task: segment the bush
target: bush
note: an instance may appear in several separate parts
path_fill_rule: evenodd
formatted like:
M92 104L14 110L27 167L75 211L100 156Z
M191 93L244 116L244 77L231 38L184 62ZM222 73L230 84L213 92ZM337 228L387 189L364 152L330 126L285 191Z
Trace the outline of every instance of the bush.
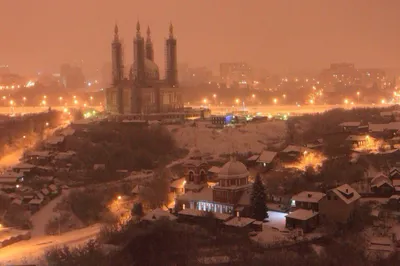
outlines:
M76 248L70 248L66 246L54 248L46 252L44 257L46 262L49 266L69 266L73 265L78 266L107 266L112 265L111 261L109 260L109 256L104 253L101 248L97 241L91 240L82 247Z
M107 211L106 204L104 200L104 195L97 191L87 189L83 191L71 191L67 199L70 205L72 212L84 223L88 225L97 222L101 220L101 214Z

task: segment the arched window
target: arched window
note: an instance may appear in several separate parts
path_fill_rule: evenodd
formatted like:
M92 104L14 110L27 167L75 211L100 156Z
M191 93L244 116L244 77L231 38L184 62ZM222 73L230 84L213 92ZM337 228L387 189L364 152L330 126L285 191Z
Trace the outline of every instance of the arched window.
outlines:
M201 182L205 182L206 180L206 174L204 170L201 170L200 173L200 180Z
M193 182L194 180L194 174L191 170L189 173L189 182Z

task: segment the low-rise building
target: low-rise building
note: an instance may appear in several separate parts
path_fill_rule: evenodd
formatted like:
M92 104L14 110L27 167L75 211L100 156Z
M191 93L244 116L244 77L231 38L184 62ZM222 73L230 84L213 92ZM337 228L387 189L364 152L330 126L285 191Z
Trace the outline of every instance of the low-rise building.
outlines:
M267 170L272 168L277 161L277 153L272 151L263 150L258 158L256 162L260 166L262 170Z
M319 211L322 217L322 218L331 220L340 223L344 224L349 222L353 219L356 208L361 197L352 187L347 184L338 187L330 190L326 193L326 197L322 198L319 204Z
M344 122L340 124L339 125L343 132L351 132L353 133L358 132L359 127L361 126L361 122L355 121L351 122Z
M317 227L319 222L318 217L318 212L312 210L298 209L293 212L289 213L286 217L286 227L292 229L302 229L304 233L310 232L311 231Z
M292 207L294 207L297 209L301 209L312 210L316 212L320 211L319 210L319 202L326 196L324 193L318 192L303 191L298 194L293 196L292 199Z

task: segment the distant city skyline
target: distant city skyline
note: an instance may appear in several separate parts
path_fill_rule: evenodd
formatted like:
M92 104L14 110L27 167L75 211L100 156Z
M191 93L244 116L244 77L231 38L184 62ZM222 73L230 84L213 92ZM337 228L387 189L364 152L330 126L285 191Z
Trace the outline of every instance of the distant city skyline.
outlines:
M0 65L7 64L14 73L31 74L37 72L54 72L63 63L71 63L82 60L84 71L93 72L109 60L113 26L118 23L125 47L131 47L138 18L143 26L151 25L155 46L155 60L163 71L164 52L163 39L167 37L169 22L172 21L178 33L180 54L178 59L179 63L187 63L192 66L207 66L215 73L219 73L219 64L223 62L245 61L256 68L263 68L272 73L284 73L300 71L315 71L328 67L331 62L351 62L359 67L394 68L400 67L400 37L397 31L400 19L396 12L400 9L400 2L387 0L377 1L361 0L347 1L343 0L331 1L311 0L306 2L253 0L249 2L239 0L221 1L202 1L198 0L186 1L173 0L169 1L131 1L125 0L100 2L92 0L81 1L73 0L52 1L48 0L26 1L22 7L19 1L0 0L0 30L3 40L0 44ZM126 64L131 64L133 56L128 48L124 58Z

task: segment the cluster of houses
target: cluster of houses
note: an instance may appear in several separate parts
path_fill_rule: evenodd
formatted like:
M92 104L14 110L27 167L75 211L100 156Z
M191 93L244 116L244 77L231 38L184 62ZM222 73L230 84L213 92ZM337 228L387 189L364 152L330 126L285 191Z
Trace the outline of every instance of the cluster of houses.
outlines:
M62 130L58 135L51 137L44 141L43 146L40 150L29 150L24 153L18 164L12 166L0 173L0 192L10 199L14 205L19 205L30 211L35 212L43 205L61 192L62 188L66 190L67 186L59 184L54 177L57 171L68 170L72 158L76 155L74 151L65 151L65 137L74 134L75 130L70 128Z
M193 149L183 164L184 168L184 177L173 180L170 184L170 191L174 196L174 202L169 206L171 214L163 213L169 217L174 213L180 219L186 220L201 219L209 212L213 213L215 218L227 226L250 229L261 228L263 221L257 221L251 218L251 203L252 183L249 178L250 174L245 164L237 160L233 157L221 167L211 166L198 149ZM348 223L353 217L360 195L349 185L345 184L324 193L306 191L292 197L290 201L291 205L286 214L286 228L297 229L307 233L318 227L321 221L328 219L343 224ZM148 220L156 219L160 213L159 209L156 213L149 214ZM268 151L264 157L259 157L270 159ZM266 219L267 225L269 220L266 212ZM137 185L136 190L141 188Z

